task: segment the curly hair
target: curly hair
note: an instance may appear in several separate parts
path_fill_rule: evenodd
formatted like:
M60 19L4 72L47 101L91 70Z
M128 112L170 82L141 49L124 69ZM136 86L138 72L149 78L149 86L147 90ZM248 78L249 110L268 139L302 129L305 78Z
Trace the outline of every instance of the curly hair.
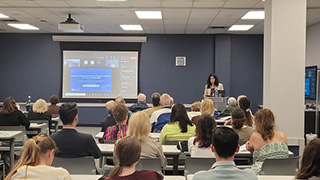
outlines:
M273 114L271 110L267 109L261 109L256 113L255 118L256 127L256 131L261 134L262 137L264 141L270 140L273 138L274 134L275 119Z
M197 125L196 128L196 136L193 143L194 144L197 142L199 142L198 148L206 148L210 146L213 133L213 129L214 131L217 127L216 123L214 119L211 115L207 114L203 114L205 115L201 115Z

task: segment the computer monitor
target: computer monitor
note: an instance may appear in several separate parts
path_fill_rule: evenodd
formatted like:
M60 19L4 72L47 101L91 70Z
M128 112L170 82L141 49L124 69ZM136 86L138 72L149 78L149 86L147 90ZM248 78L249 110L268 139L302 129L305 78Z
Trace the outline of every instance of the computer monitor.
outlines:
M218 90L218 97L225 97L225 90Z
M305 72L305 98L308 99L316 99L317 85L317 66L308 66L310 67L306 67Z

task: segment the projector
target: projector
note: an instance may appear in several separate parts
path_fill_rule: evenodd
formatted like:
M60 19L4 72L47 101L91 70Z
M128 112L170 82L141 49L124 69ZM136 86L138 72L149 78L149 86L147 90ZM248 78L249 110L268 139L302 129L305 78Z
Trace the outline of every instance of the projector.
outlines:
M68 18L65 22L61 22L58 26L58 29L64 32L84 32L84 29L83 25L82 25L71 18L71 14L70 13Z

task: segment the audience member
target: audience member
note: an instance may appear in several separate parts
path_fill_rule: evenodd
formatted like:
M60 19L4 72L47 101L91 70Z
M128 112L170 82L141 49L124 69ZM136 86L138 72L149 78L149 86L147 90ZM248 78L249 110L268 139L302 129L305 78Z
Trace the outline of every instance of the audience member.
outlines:
M262 164L266 158L275 158L279 159L284 158L288 158L288 143L286 135L282 132L274 130L275 122L273 113L268 109L262 109L257 112L255 117L256 127L256 131L251 135L250 139L246 144L247 150L253 153L253 161L252 170L257 174L260 172Z
M194 102L191 106L191 112L189 112L187 113L190 120L192 121L192 118L197 117L199 118L201 114L200 110L201 108L201 102L199 101Z
M298 179L318 180L320 179L320 139L318 138L316 138L308 143L304 150L303 154L299 171L295 178Z
M127 107L123 104L117 104L114 108L112 112L114 118L116 122L116 125L110 126L107 129L104 134L104 140L115 140L120 139L126 136L126 132L128 127L127 123L128 117L128 111Z
M217 127L216 123L214 119L211 115L205 114L200 116L200 118L196 127L196 135L193 137L189 138L188 143L188 152L190 153L191 157L214 157L214 155L211 151L211 150L210 146L213 132L216 128Z
M141 157L146 158L160 158L163 166L164 164L165 166L165 157L162 148L161 144L158 140L154 139L149 136L151 127L148 115L142 111L143 112L139 112L133 113L133 114L130 118L130 124L128 127L127 136L133 136L135 137L140 141L142 150L141 153Z
M141 145L137 138L132 136L128 136L116 142L114 154L119 161L119 165L118 165L110 172L108 176L109 177L104 180L136 180L140 179L147 180L162 180L163 176L154 171L145 170L141 171L136 171L136 165L138 162L140 158L141 150Z
M215 96L215 91L218 90L224 90L223 84L219 82L218 77L214 74L212 73L208 76L207 83L205 86L205 88L204 92L203 97L211 97Z
M154 107L143 110L149 117L150 119L153 112L158 110L162 108L162 106L160 104L160 94L157 92L155 92L151 95L152 105Z
M59 97L57 95L53 95L49 98L49 102L52 104L48 106L48 113L52 114L57 115L59 110L59 106L57 105L59 102Z
M228 106L225 110L224 109L220 115L220 117L230 116L233 110L237 108L237 102L235 98L233 97L229 97L228 100Z
M220 127L213 132L212 143L210 146L212 151L215 155L216 161L210 169L206 171L201 171L194 174L193 180L222 180L226 179L231 180L258 180L257 176L256 176L252 170L248 169L244 169L242 170L236 167L235 163L233 162L235 153L239 151L238 139L239 139L238 134L230 128L226 127Z
M0 126L25 126L27 129L30 125L30 123L29 121L24 114L20 111L18 109L15 102L14 98L10 97L5 98L3 105L0 111Z
M56 145L54 141L48 136L44 134L40 134L28 140L24 146L24 149L21 156L16 164L11 171L4 180L26 179L39 180L70 180L72 179L69 174L68 171L60 167L51 167L54 158L54 154L56 150Z
M252 127L244 125L244 124L246 120L245 112L240 108L236 108L232 113L231 115L232 117L231 121L232 127L234 130L234 131L238 133L239 137L239 145L243 145L244 144L249 140L251 135L254 131L252 128Z
M209 99L203 99L201 103L200 111L201 115L206 114L208 114L213 117L215 112L215 109L213 101ZM194 118L192 120L191 118L193 125L194 123L197 127L197 125L199 118Z
M122 98L124 97L118 96L115 100L115 101L117 104L121 104L126 105L126 103L124 99ZM132 113L129 109L128 112L128 120L132 114ZM128 125L128 122L127 123Z
M48 107L46 101L43 99L39 99L33 104L32 111L29 111L27 117L30 120L46 120L48 121L49 129L51 129L52 123L52 116L51 114L46 111L48 111Z
M178 103L173 106L171 115L170 120L170 122L164 126L160 134L160 138L159 139L161 143L162 144L164 144L166 140L167 141L187 141L190 137L195 135L195 127L191 122L188 117L187 114L185 107L183 104Z
M116 106L116 102L112 100L111 100L107 102L105 106L109 116L100 122L101 124L101 132L105 132L106 129L110 126L112 126L116 124L116 123L113 116L112 112L115 106Z
M246 97L242 97L241 99L240 97L239 103L239 107L244 111L246 116L246 120L244 124L245 125L253 127L251 126L253 126L254 116L252 114L250 107L251 103L249 99Z
M71 158L76 157L93 156L94 158L98 158L101 156L101 152L92 136L93 135L78 132L75 128L78 123L78 111L76 103L65 103L60 106L59 110L59 114L60 118L63 123L63 129L51 135L52 139L54 140L57 145L58 149L57 156L62 157Z
M151 123L153 127L152 126L153 131L158 132L160 132L165 124L166 124L170 121L171 109L172 104L172 100L169 94L164 93L164 94L161 95L160 100L160 104L162 107L162 108L156 111L154 111L150 119L150 123Z
M149 108L147 104L146 103L146 95L142 93L138 93L140 94L137 97L137 103L133 104L129 109L130 111L134 113L134 112L141 111L145 109Z

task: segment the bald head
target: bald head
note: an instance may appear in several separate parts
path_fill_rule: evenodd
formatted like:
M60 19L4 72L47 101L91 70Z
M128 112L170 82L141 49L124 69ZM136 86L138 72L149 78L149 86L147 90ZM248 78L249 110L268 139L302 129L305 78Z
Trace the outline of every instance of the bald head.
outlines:
M115 101L117 104L125 104L125 100L120 96L116 98Z
M165 93L161 95L160 100L160 104L163 106L171 106L172 104L172 99L169 94Z
M107 112L110 114L112 114L112 110L113 110L116 104L116 102L112 100L111 100L107 102L105 107L106 107Z
M145 104L146 100L146 95L142 93L139 93L137 97L137 101L140 102L144 102Z

